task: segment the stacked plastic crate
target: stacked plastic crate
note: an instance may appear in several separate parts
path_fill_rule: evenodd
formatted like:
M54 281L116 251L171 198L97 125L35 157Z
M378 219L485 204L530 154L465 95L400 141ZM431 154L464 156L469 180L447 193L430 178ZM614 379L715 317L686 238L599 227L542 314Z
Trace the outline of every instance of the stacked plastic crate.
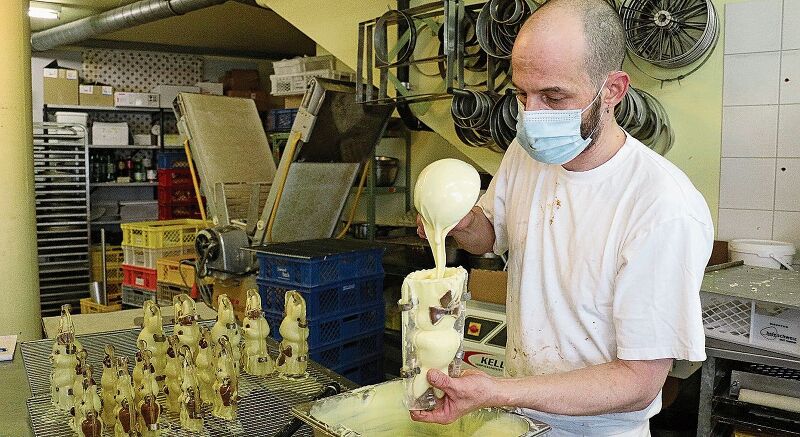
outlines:
M303 57L273 62L274 74L270 76L271 84L271 95L276 96L297 95L305 92L312 78L317 77L348 81L355 81L355 73L337 70L337 61L331 54L312 57Z
M383 249L366 246L362 243L337 240L315 240L311 241L269 245L257 252L259 263L258 285L266 318L270 326L271 336L277 340L281 339L279 328L283 317L285 292L296 289L305 299L310 334L308 340L310 358L355 382L363 385L383 381L383 338L385 314L383 294L383 270L382 263Z
M123 278L122 265L124 260L122 246L106 246L106 291L109 303L119 303L121 298L121 287ZM101 282L103 278L102 263L102 250L100 245L93 245L91 250L92 264L92 271L91 280Z
M159 220L166 220L182 218L200 218L200 213L188 164L188 161L184 150L160 152L158 159L158 198Z
M194 252L194 239L197 232L207 226L202 220L186 219L173 220L141 222L122 224L123 238L122 248L124 253L122 297L122 303L129 306L141 307L145 300L156 298L157 288L157 261L162 258L174 256L189 255Z
M194 254L182 255L164 257L157 260L157 302L162 306L171 305L175 296L185 293L194 296L193 291L196 276L194 264L196 258Z
M81 314L108 312L117 311L121 309L121 290L123 275L121 266L123 261L123 252L121 246L106 246L106 286L107 304L103 305L95 301L91 297L80 299L80 310ZM103 253L100 245L93 245L91 251L91 262L92 260L91 280L102 283L103 279L103 266L102 261Z

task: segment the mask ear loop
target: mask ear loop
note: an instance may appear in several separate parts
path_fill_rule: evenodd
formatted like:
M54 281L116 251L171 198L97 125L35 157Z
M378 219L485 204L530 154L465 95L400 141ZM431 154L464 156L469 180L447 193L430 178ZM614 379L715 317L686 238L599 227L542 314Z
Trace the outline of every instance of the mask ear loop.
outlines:
M582 114L590 108L600 96L607 83L608 77L606 77L606 78L593 99L586 107L581 110L581 114Z
M590 108L595 102L599 97L604 89L608 79L608 76L604 81L591 103L581 111L581 115ZM591 140L593 135L596 133L600 126L600 120L599 120L594 128L586 138L580 137L586 140ZM601 115L602 118L602 112Z

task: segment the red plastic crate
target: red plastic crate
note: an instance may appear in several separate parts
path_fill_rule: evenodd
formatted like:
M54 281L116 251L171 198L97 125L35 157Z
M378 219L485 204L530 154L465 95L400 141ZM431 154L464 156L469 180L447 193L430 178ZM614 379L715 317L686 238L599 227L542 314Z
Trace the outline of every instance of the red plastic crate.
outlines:
M164 187L158 186L158 202L159 206L164 206L187 205L196 204L196 200L194 188L192 186L184 187Z
M190 170L185 168L178 168L176 169L160 169L157 171L158 175L158 186L167 188L174 187L193 187L193 184Z
M159 220L167 220L183 218L194 218L198 219L202 217L198 206L196 203L191 205L159 205Z
M157 270L123 264L122 266L123 276L123 285L130 286L154 292L157 291Z

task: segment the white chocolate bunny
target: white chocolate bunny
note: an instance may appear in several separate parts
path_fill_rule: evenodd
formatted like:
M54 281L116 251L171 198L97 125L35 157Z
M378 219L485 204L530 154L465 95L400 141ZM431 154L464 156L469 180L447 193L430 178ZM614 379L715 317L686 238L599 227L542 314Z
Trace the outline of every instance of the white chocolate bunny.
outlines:
M306 376L306 372L308 357L308 341L309 331L306 316L306 304L304 298L297 291L287 291L285 295L285 303L284 318L280 324L279 331L282 337L277 362L278 369L282 376L290 378L302 378Z
M269 326L264 316L262 309L260 296L256 290L250 289L247 293L246 310L242 328L244 341L242 348L242 359L244 370L249 374L256 376L265 376L274 372L275 368L274 362L268 352L267 341L270 331Z

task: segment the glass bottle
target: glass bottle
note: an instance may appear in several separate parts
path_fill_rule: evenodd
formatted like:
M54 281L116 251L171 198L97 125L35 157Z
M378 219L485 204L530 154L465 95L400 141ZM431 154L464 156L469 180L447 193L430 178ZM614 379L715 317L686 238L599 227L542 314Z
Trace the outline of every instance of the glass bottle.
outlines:
M142 161L141 156L137 154L134 158L134 175L133 180L136 182L145 182L145 175Z
M117 162L117 166L116 179L118 183L129 182L128 173L129 175L127 168L126 161L121 155Z
M94 183L100 182L100 167L99 156L95 153L91 153L89 158L90 180L93 184Z
M116 180L116 165L115 165L113 152L104 155L105 171L105 176L102 178L104 182L112 182Z

